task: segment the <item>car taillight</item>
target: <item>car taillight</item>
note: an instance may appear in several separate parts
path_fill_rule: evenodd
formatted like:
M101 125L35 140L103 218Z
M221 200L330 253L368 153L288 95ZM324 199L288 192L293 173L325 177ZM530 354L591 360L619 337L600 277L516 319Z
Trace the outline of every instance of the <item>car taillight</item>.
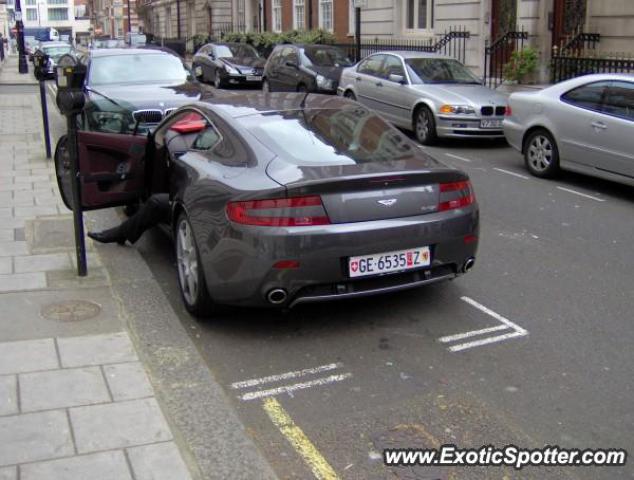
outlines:
M461 208L475 203L475 195L472 187L469 181L459 181L461 182L444 183L440 184L440 197L438 207L438 211L444 211Z
M228 218L232 221L240 224L260 226L310 226L331 224L319 196L305 196L280 199L273 199L231 202L227 204L226 210Z
M510 105L507 105L505 111L505 116L512 116L512 110Z

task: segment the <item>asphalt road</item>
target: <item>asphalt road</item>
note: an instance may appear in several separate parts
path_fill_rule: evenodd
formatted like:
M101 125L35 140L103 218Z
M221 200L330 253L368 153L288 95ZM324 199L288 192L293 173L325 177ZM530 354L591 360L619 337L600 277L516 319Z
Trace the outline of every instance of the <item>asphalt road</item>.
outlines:
M376 298L300 307L286 314L255 310L232 310L206 321L195 321L184 311L178 293L172 246L161 231L150 232L137 245L213 372L233 401L244 423L281 478L308 479L327 461L339 478L361 479L372 478L541 479L548 478L611 479L634 478L634 467L574 467L560 468L530 467L518 472L508 468L428 468L383 467L381 451L391 447L428 448L451 442L461 447L513 444L533 448L549 444L569 448L624 448L634 452L634 349L634 298L631 277L634 265L632 248L634 189L570 173L552 182L528 176L520 156L502 142L447 142L426 151L438 159L465 170L472 178L482 215L480 247L475 270L455 281ZM266 396L269 389L303 436L289 442L281 432ZM304 455L314 460L311 466L297 453L308 440L315 448ZM466 332L487 329L473 336Z

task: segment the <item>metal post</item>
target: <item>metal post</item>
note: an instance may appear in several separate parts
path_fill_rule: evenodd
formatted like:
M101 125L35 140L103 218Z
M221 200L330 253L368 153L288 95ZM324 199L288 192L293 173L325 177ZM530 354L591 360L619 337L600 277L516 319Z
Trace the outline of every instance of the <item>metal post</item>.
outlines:
M15 7L16 29L16 34L18 46L19 59L18 62L18 70L20 74L28 74L28 66L25 52L24 33L24 28L22 20L22 14L20 0L15 0Z
M128 36L129 40L128 41L130 46L132 41L131 34L131 17L130 4L130 0L127 0L127 12L128 28L127 27Z
M307 9L308 15L308 21L307 30L312 30L313 26L313 10L312 6L313 0L307 0L308 2L308 11Z
M181 37L181 17L180 4L180 0L176 0L176 4L177 22L177 38L180 39Z
M356 54L356 60L358 63L361 59L361 7L356 7L355 10L355 32Z
M45 142L46 156L47 160L51 158L51 147L49 129L48 114L46 92L45 86L45 82L42 78L39 81L40 94L43 123Z
M71 166L71 171L74 176L71 180L71 184L73 207L73 214L75 238L75 244L78 276L87 276L87 266L83 219L83 211L81 206L80 187L80 179L78 162L77 141L77 119L75 114L67 115L67 145Z

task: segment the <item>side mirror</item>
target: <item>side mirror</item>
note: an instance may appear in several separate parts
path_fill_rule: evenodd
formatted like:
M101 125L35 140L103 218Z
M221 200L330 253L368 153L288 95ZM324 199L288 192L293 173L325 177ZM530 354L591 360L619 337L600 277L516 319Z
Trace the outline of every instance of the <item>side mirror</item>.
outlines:
M403 75L390 74L388 77L388 80L394 82L401 84L405 84L405 80Z

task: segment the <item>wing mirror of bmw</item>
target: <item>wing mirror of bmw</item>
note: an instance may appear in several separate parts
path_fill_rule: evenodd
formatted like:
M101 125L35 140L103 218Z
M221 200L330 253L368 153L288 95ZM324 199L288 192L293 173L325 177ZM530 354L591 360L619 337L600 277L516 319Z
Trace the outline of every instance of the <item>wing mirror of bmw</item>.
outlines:
M405 80L403 75L391 74L390 74L388 78L389 81L395 82L403 85L405 84Z

